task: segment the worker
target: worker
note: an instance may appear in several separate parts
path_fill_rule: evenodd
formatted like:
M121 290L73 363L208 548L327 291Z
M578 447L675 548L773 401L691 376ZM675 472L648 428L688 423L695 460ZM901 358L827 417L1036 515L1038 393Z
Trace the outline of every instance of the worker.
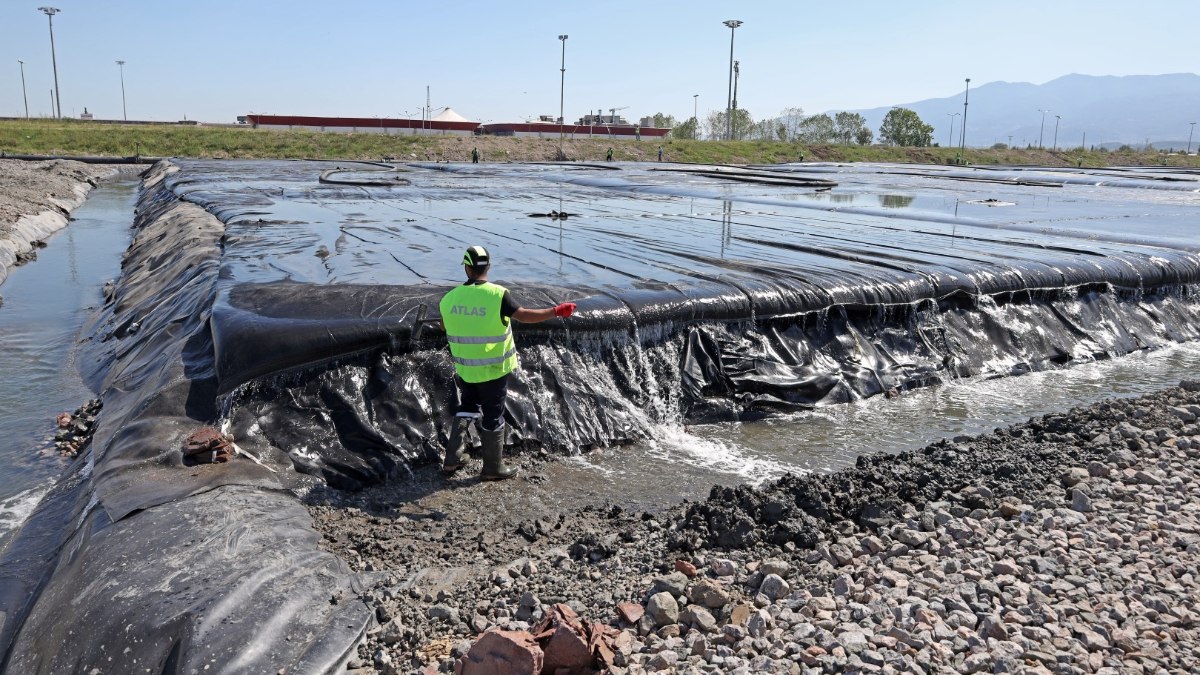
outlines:
M447 446L442 471L451 475L465 464L467 431L474 420L479 419L483 460L482 479L499 480L512 477L518 470L503 463L504 411L509 374L519 366L510 323L511 318L522 323L539 323L556 317L565 319L573 314L576 304L568 302L544 309L529 309L518 306L504 287L491 283L487 279L491 261L488 251L483 246L471 246L465 250L462 263L468 281L443 295L439 307L456 373L459 402Z
M471 155L472 163L479 163L479 154L477 148L473 148Z
M662 163L663 155L663 149L660 145L657 150L658 156L658 161Z
M609 162L613 161L613 150L610 146L607 150L606 157L606 161L610 161Z

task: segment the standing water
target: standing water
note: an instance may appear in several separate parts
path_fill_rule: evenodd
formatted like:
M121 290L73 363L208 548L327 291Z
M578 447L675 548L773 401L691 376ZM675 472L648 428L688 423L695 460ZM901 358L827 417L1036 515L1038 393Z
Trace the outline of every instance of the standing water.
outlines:
M914 451L940 439L982 434L1036 417L1113 398L1140 396L1178 384L1200 372L1200 343L1190 342L1104 361L998 379L967 379L905 392L894 400L881 396L751 423L661 427L656 430L656 440L650 444L580 456L549 470L559 480L584 494L575 497L650 510L667 508L681 499L704 499L712 485L760 484L788 473L829 472L853 466L858 456L878 452Z
M136 181L103 182L73 214L73 222L47 240L47 247L38 251L38 260L13 270L0 290L0 415L0 538L19 526L64 467L67 460L59 456L53 445L56 413L75 409L97 395L86 388L77 371L75 360L80 330L91 312L102 303L102 283L119 275L121 255L129 243L137 185Z

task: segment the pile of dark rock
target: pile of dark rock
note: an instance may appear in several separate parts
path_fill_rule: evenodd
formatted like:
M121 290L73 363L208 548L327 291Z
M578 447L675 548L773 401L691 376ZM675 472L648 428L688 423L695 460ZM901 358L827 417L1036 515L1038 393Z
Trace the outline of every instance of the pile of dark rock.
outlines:
M386 554L371 562L381 582L365 596L380 608L379 621L348 666L368 672L501 672L500 652L487 646L516 631L537 638L539 626L562 606L608 631L608 659L592 649L590 663L574 663L557 672L802 673L999 672L1022 673L1200 672L1200 383L1186 383L1140 399L1114 400L1049 416L976 438L937 443L919 452L864 457L855 468L829 475L791 476L765 488L715 488L711 498L656 517L595 509L568 516L561 526L573 540L562 547L549 537L531 543L522 558L505 562L482 559L475 570L432 594L409 569L388 566ZM447 637L454 647L434 655L424 646Z
M101 408L101 402L99 398L90 400L72 413L63 412L58 415L56 419L58 430L54 437L54 446L59 453L68 457L75 457L91 440L96 421L96 417Z

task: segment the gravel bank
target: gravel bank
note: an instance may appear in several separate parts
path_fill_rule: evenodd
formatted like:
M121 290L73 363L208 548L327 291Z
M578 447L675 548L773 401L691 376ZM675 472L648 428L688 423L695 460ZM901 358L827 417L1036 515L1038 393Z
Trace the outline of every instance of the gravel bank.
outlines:
M94 165L73 161L56 160L32 162L20 160L0 159L0 285L6 279L9 267L37 258L35 249L43 244L42 240L67 224L70 212L83 203L91 189L102 179L123 171L123 167L111 165Z
M616 507L505 507L513 491L545 489L526 480L484 486L463 477L449 484L427 470L395 486L351 494L319 490L309 495L310 509L327 547L375 582L365 593L380 620L348 667L366 672L450 672L483 630L528 630L556 603L565 603L585 619L611 625L624 633L611 672L993 672L1050 673L1195 672L1200 667L1198 561L1200 554L1200 383L1189 382L1144 398L1114 400L1037 419L987 435L934 444L918 452L863 457L856 468L829 475L790 476L764 489L714 488L711 498L655 515L627 513Z

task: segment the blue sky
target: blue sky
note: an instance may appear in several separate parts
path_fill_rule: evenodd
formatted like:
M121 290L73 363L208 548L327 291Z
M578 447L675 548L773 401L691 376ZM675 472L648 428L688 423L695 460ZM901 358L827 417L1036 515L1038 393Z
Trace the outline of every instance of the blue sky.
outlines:
M566 116L572 121L589 110L628 107L620 113L630 118L659 112L690 118L696 93L701 117L726 105L730 31L721 22L732 17L744 21L736 34L735 57L740 61L739 104L760 119L797 105L807 112L876 107L960 92L966 76L974 86L998 80L1042 83L1071 72L1100 75L1157 74L1198 70L1193 36L1200 23L1200 3L1194 0L884 1L633 2L610 0L599 2L420 2L199 0L180 2L141 0L0 0L0 116L23 115L18 59L24 60L31 115L47 115L53 83L46 16L36 9L48 1L61 10L54 22L63 115L76 116L86 107L101 119L122 116L118 59L123 59L129 118L231 122L244 112L357 116L418 117L429 84L433 107L451 106L468 118L484 121L513 121L558 112L560 43L556 36L566 33Z

